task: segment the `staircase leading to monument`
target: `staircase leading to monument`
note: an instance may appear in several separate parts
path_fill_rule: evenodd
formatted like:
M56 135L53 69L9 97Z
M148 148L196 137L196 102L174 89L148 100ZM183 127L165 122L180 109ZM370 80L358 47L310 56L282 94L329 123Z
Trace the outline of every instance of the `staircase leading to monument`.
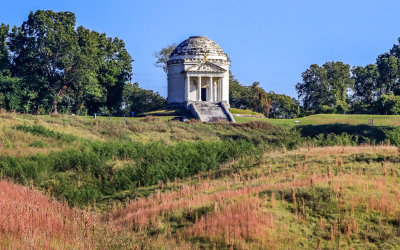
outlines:
M193 102L192 105L192 113L199 119L204 122L215 122L222 121L235 122L234 118L225 104L220 102L219 103L211 102Z

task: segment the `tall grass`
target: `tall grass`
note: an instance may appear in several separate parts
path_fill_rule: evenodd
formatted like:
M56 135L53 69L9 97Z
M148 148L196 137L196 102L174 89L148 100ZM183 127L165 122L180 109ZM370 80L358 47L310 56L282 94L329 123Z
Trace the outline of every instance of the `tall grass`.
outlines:
M71 208L65 203L61 203L47 197L36 191L17 185L5 180L0 180L0 246L11 249L31 249L35 248L48 249L64 248L85 249L95 247L95 237L94 230L98 226L95 217L89 213L75 208Z
M258 247L269 248L274 248L277 244L276 240L273 236L276 229L275 226L275 215L272 213L261 212L259 208L263 205L257 197L243 200L228 206L213 214L203 216L191 227L188 228L187 233L189 237L195 236L201 238L205 238L213 242L217 242L218 245L223 246L240 248L245 249L248 242L255 243Z

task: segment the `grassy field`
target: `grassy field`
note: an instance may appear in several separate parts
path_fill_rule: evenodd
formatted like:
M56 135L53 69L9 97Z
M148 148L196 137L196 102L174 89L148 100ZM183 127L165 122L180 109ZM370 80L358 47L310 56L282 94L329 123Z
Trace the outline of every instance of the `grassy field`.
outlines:
M377 126L400 126L400 115L361 115L353 114L349 115L343 114L318 114L299 118L291 119L274 119L262 117L251 117L235 116L236 122L241 123L245 123L254 121L267 122L271 123L274 125L284 126L313 125L336 124L361 125L369 125L369 120L374 120L372 125ZM171 119L176 116L169 113L163 113L157 112L153 113L149 112L151 113L146 113L146 116L152 116L156 117L161 120L167 120ZM138 120L145 119L142 117L126 117L124 120L124 117L111 117L110 119L114 121L134 120ZM232 112L235 114L240 114L253 115L258 116L259 114L255 112L251 113L246 112ZM81 118L90 120L94 118L90 116L81 117ZM97 117L97 119L102 120L108 120L108 117Z
M254 121L270 122L275 125L285 126L308 125L340 124L355 125L368 125L372 118L374 126L400 126L400 115L372 115L360 114L362 115L354 114L320 114L292 119L270 119L266 118L261 114L250 110L246 110L231 108L230 110L232 114L259 116L261 117L256 117L234 116L237 123L244 123ZM176 115L181 115L183 111L181 110L161 110L152 112L145 113L146 116L157 116L161 119L166 120L170 119ZM124 118L115 118L114 119L120 120ZM109 119L103 117L99 119Z
M262 121L267 121L275 125L289 126L302 125L311 125L334 124L342 124L359 125L363 124L368 125L371 118L373 121L373 125L378 126L400 126L400 115L360 115L326 114L319 114L300 118L292 119L271 119L263 118L241 117L234 117L237 122Z
M301 118L297 126L291 126L291 120L281 120L279 126L272 125L277 120L253 118L234 124L166 121L166 117L123 118L101 117L96 118L65 115L39 116L0 112L0 248L133 249L294 249L372 249L395 248L400 245L400 185L400 155L397 147L390 145L398 141L400 146L400 131L390 127L398 124L399 116L373 116L374 126L362 125L369 116L319 115Z
M264 115L260 113L255 112L251 110L246 109L246 110L243 109L231 108L229 109L232 114L246 115L257 116L264 117Z

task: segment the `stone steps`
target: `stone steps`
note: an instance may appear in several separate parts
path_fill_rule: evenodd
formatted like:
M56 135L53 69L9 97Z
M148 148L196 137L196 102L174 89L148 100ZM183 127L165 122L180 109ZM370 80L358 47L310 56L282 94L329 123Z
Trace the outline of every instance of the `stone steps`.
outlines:
M199 114L197 115L200 117L201 121L205 122L230 121L229 115L227 114L226 113L220 103L204 102L196 102L192 104L196 107L195 108Z

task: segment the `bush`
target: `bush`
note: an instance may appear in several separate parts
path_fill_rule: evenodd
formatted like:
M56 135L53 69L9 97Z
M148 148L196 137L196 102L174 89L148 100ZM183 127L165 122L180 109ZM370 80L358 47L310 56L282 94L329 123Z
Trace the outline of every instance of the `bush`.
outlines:
M384 130L384 132L388 141L390 141L390 143L396 145L398 147L400 147L400 127L396 127L396 128L389 130Z
M204 171L218 170L222 163L230 159L247 155L257 154L259 150L251 142L236 140L218 142L182 142L175 145L167 145L160 142L144 144L140 143L112 142L91 142L78 149L69 149L59 152L53 152L45 156L41 155L26 157L6 157L0 158L0 173L22 184L33 184L41 188L49 190L59 198L64 198L72 205L84 206L93 201L116 192L135 189L138 185L145 186L157 184L158 182L188 177ZM123 168L118 170L113 169L113 164L116 159L132 162ZM25 126L20 128L35 132L39 131L43 134L55 135L53 131L33 128Z
M313 138L309 138L309 142L316 146L333 146L338 145L342 146L351 145L357 145L359 142L359 137L356 135L351 135L344 132L338 135L333 133L331 133L326 135L324 134L320 134Z
M333 112L335 111L334 108L331 107L326 105L323 105L320 109L320 113L329 114L335 113Z

